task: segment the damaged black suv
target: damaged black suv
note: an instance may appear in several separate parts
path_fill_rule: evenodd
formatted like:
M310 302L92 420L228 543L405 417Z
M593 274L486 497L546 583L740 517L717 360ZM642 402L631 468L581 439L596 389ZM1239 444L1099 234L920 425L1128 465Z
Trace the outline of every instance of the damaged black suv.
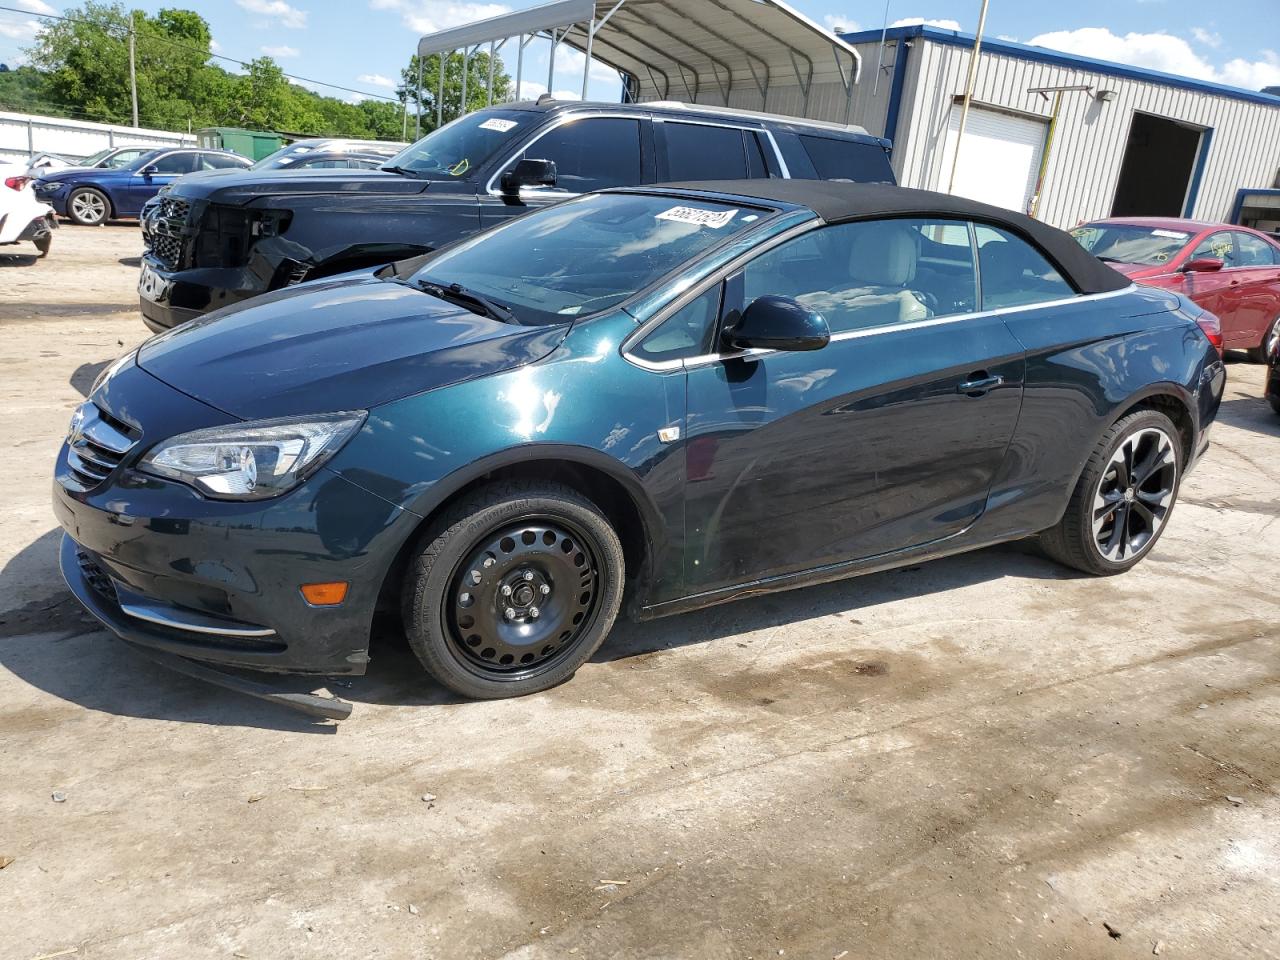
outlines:
M888 142L851 126L678 103L608 104L555 101L545 97L536 102L504 104L466 115L420 139L377 170L285 170L185 176L143 216L146 251L139 283L140 306L146 324L157 331L271 290L423 254L500 221L579 194L610 187L711 179L788 178L893 182Z

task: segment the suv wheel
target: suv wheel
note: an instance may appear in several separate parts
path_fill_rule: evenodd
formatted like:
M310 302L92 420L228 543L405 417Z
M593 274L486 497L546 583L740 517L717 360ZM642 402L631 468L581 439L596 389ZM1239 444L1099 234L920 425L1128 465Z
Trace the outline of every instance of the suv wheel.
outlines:
M624 559L619 539L600 509L569 487L546 481L516 481L487 485L448 511L430 529L412 557L402 589L402 612L409 644L425 667L440 683L463 696L485 699L519 696L544 690L567 680L598 649L615 621L623 593Z
M1052 558L1068 566L1095 575L1111 575L1129 570L1149 552L1164 530L1176 500L1181 477L1182 455L1177 429L1168 417L1154 410L1143 410L1122 418L1102 438L1079 479L1067 509L1059 524L1040 535L1042 547Z
M67 202L68 215L77 225L96 226L106 222L110 214L110 203L105 194L93 188L85 187L73 191Z

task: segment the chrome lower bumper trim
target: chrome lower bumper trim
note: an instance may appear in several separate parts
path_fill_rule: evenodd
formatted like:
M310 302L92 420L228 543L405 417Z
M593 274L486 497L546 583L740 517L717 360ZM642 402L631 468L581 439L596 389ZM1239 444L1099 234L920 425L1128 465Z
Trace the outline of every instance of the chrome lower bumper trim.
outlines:
M130 617L164 627L200 634L241 639L260 639L276 637L274 629L249 626L236 626L217 618L155 602L129 591L116 582L115 587L121 611Z

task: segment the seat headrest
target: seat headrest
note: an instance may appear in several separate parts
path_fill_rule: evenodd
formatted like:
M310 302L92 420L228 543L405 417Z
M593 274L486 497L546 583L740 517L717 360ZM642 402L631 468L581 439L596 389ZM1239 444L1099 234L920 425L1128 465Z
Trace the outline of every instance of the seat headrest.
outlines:
M905 286L915 278L918 260L918 249L914 231L906 225L893 223L878 223L861 226L852 245L850 260L850 269L853 276L864 283L880 286Z

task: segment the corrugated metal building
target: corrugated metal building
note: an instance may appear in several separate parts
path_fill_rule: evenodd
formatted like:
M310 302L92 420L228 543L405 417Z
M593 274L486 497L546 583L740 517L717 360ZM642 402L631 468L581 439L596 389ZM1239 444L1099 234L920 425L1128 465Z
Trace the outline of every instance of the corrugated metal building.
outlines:
M1002 41L983 41L972 105L956 172L955 192L1008 207L1023 209L1058 227L1109 215L1172 215L1225 221L1245 210L1263 227L1280 215L1240 201L1280 200L1273 188L1280 187L1280 97ZM919 25L844 35L862 56L863 74L855 93L852 121L894 141L894 166L902 185L946 191L950 183L958 122L974 37Z

